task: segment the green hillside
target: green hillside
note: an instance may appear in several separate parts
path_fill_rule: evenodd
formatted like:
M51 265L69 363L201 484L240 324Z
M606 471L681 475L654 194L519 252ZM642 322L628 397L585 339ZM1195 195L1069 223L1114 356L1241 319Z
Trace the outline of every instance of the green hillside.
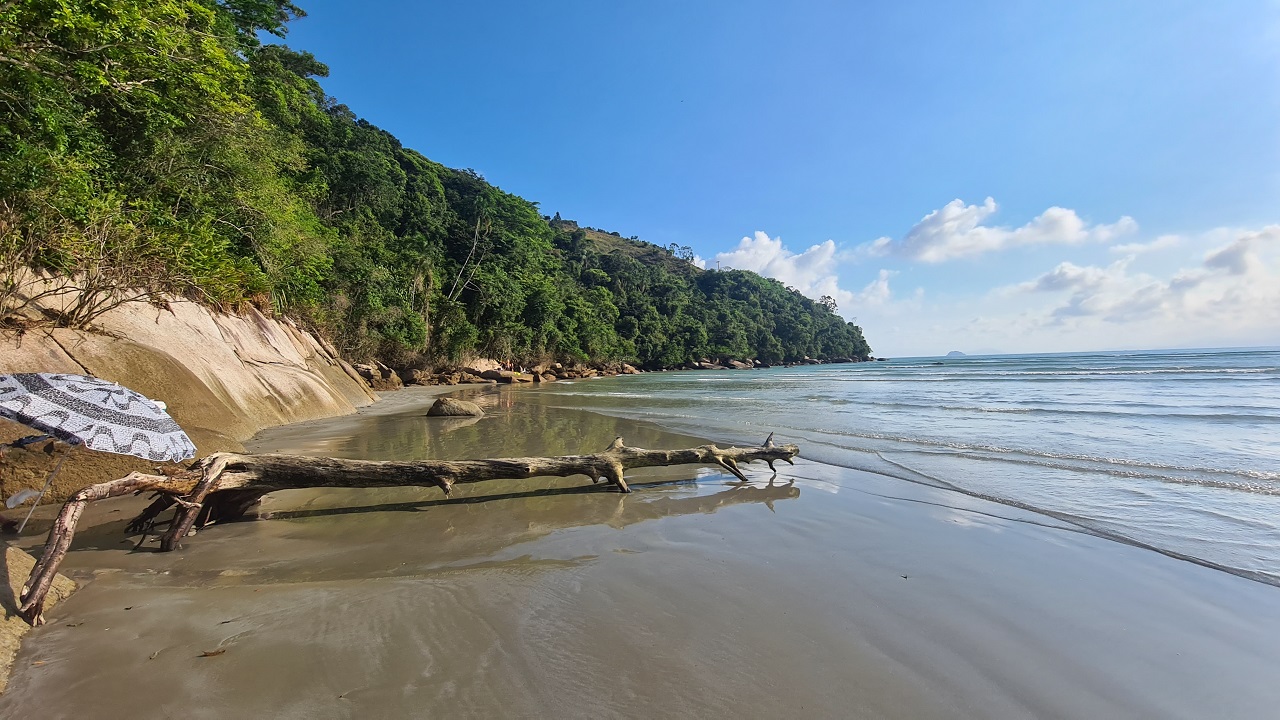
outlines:
M34 321L22 308L32 289L21 282L23 268L34 267L75 284L93 301L46 322L85 326L110 302L111 291L124 287L173 294L229 309L247 304L290 315L325 335L352 359L376 359L398 367L445 365L476 354L516 360L625 360L651 368L678 366L702 357L757 359L771 363L805 358L865 358L870 352L859 328L775 281L742 271L702 271L692 265L689 248L666 248L544 217L536 203L502 191L477 174L436 164L325 94L317 81L328 69L308 53L259 42L260 31L283 37L300 8L273 0L17 0L0 6L0 316L11 326Z

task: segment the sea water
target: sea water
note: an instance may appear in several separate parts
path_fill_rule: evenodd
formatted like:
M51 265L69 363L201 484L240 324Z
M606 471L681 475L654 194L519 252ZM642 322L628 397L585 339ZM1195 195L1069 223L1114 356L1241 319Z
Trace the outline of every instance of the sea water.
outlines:
M676 430L732 442L760 442L773 431L777 441L798 443L805 458L943 488L1042 513L1086 531L1280 586L1280 351L1247 349L1016 355L926 358L746 371L673 372L545 385L536 393L551 404L650 420Z

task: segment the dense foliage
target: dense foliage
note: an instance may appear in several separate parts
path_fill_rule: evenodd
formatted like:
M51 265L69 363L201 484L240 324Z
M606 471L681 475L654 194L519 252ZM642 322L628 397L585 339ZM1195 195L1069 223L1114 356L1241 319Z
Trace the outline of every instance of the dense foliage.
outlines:
M866 357L869 351L859 328L781 284L745 271L699 271L688 248L662 248L544 218L535 204L500 190L475 173L437 165L325 95L317 81L328 69L309 54L258 41L264 31L281 37L301 9L280 0L14 0L0 4L0 254L0 302L12 305L20 266L33 266L91 287L143 287L229 307L248 303L301 318L355 358L379 358L392 365L446 363L475 353L510 359L630 360L650 367L676 366L701 357L757 358L770 363L801 358Z

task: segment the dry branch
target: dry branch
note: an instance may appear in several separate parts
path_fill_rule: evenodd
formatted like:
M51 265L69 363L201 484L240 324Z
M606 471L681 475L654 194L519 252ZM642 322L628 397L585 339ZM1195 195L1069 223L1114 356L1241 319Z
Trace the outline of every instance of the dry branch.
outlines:
M718 448L714 445L675 450L649 450L625 446L620 436L603 452L585 455L421 462L371 461L275 454L250 455L219 452L193 464L189 472L173 477L135 473L117 480L91 486L74 494L64 505L50 531L43 554L22 592L20 612L32 624L41 624L44 597L71 544L79 518L88 502L152 490L161 495L128 526L132 532L152 527L160 513L176 505L173 519L161 540L161 551L171 551L199 525L241 517L261 496L280 490L319 487L360 488L364 487L435 486L448 495L454 485L500 479L585 475L594 481L607 480L623 493L631 492L623 476L627 469L688 464L715 464L744 482L748 481L738 465L763 460L773 470L775 461L791 462L799 452L797 445L774 445L772 433L762 446Z
M89 502L135 493L150 491L177 494L188 492L195 484L193 479L144 474L135 472L123 478L86 487L71 496L64 504L54 522L46 541L45 549L22 590L20 614L34 626L42 623L43 602L57 572L58 567L69 549L80 517Z

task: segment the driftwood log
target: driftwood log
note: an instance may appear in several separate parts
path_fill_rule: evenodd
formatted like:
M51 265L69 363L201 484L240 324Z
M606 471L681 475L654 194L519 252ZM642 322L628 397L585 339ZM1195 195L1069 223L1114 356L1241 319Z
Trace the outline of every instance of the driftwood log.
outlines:
M444 461L369 461L291 455L216 453L194 463L189 470L169 476L138 473L82 489L66 501L51 527L43 553L21 593L20 614L33 625L42 624L43 600L71 543L84 508L91 502L140 492L155 492L159 495L127 528L132 532L150 530L163 512L176 505L172 520L160 540L160 551L172 551L198 527L243 516L263 495L280 490L319 487L360 488L364 487L435 486L448 495L454 485L500 479L585 475L595 482L606 480L623 493L631 492L623 472L635 468L689 464L717 465L744 482L749 482L738 465L763 460L773 470L775 461L791 462L800 450L795 444L775 445L771 433L762 446L718 448L713 444L678 450L650 450L625 446L620 436L603 452L584 455Z

